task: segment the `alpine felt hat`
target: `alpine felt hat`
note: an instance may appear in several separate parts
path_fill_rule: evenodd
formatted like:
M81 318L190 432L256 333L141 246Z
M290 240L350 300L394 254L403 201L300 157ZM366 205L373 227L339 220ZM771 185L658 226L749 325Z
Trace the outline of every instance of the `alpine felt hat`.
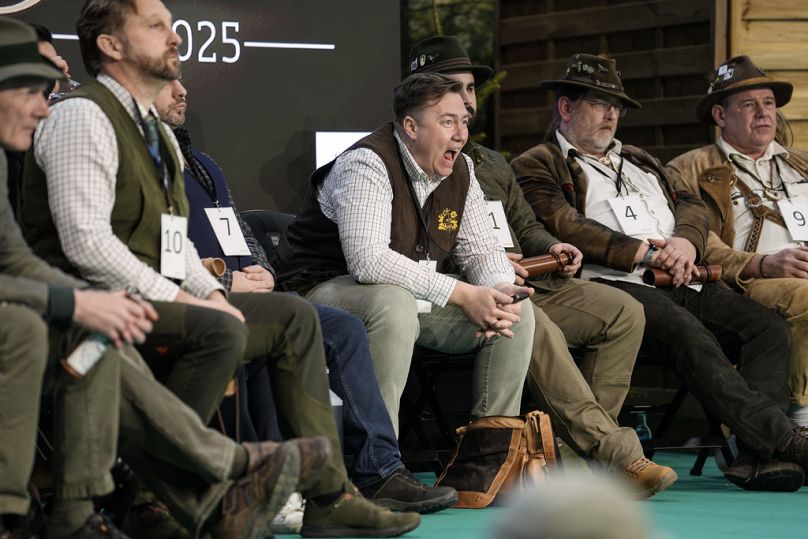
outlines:
M634 108L641 108L640 104L626 95L620 77L615 60L607 57L583 53L576 53L569 59L564 76L557 80L547 80L540 82L539 86L546 89L556 90L564 86L574 86L593 90L598 92L617 97L629 107Z
M468 55L456 37L450 36L435 36L420 41L413 46L409 55L410 60L409 69L410 74L429 72L447 74L462 72L471 72L478 87L492 76L493 71L490 67L472 64Z
M33 28L22 22L6 17L0 17L0 87L11 87L18 79L22 85L27 81L40 79L46 81L61 80L65 78L64 74L51 63L40 55L37 46L37 36Z
M790 101L794 86L789 82L773 80L766 75L764 71L755 65L747 55L732 57L716 69L706 95L701 98L696 106L696 114L698 121L704 124L715 124L712 114L712 107L728 96L742 91L760 88L770 88L774 94L777 108L784 106Z

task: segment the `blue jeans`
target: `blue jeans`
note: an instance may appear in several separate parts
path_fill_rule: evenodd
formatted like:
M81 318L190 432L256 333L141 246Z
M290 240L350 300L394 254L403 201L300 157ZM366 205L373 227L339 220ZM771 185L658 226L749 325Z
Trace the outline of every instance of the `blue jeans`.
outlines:
M360 318L338 309L315 304L321 323L330 387L343 401L344 454L354 454L354 461L347 473L358 487L363 487L387 477L405 467L401 460L397 440L374 374L365 326ZM263 362L254 361L242 367L239 376L238 385L241 396L239 400L239 441L282 440L281 430L276 413L268 374ZM234 403L229 398L220 409L223 431L235 438L235 416Z

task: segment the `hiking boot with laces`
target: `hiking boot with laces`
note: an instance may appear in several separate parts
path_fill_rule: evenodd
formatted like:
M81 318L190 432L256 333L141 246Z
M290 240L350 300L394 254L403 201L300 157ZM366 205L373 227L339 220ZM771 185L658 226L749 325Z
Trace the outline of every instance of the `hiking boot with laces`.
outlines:
M659 465L644 457L640 457L625 468L624 473L631 483L641 496L650 497L659 492L663 491L673 484L678 478L676 472L670 467Z
M121 529L133 539L191 539L191 534L174 519L165 505L157 500L147 502L134 505L129 508Z
M783 437L776 447L774 456L779 459L797 464L801 466L806 476L808 476L808 428L804 427L794 427Z
M345 492L333 502L321 507L312 499L307 500L301 533L305 537L395 537L415 529L420 523L419 514L412 512L402 513L383 508L364 498L355 486L348 482Z
M430 487L422 483L408 470L404 468L377 482L361 488L362 494L376 504L394 511L413 511L424 514L439 511L455 504L458 500L458 494L454 488L443 486Z

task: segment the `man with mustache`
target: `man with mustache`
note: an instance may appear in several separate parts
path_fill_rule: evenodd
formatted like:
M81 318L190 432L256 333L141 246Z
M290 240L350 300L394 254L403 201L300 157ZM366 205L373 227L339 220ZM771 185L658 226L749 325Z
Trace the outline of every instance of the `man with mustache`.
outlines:
M384 125L314 173L298 217L281 239L273 265L277 269L281 286L299 290L314 302L341 308L359 316L366 323L377 380L394 426L398 423L399 400L406 384L414 344L455 353L476 351L472 417L518 414L533 335L533 309L522 309L515 294L530 294L532 290L514 284L515 272L487 226L483 195L473 173L473 163L460 152L468 137L468 114L462 101L460 84L437 74L418 74L407 78L394 90L394 121ZM467 277L467 282L445 273L452 258Z
M786 325L775 313L713 282L692 288L688 285L704 250L708 233L707 212L701 200L692 194L671 189L659 162L640 148L624 145L614 137L619 119L628 109L641 107L624 92L614 59L586 54L573 54L562 79L541 82L541 86L555 91L554 121L543 143L530 149L511 162L519 183L537 218L558 238L576 244L589 262L582 275L625 291L644 306L647 338L658 346L705 410L728 426L738 437L741 455L724 475L742 489L792 491L801 487L808 460L808 437L786 418L789 342ZM656 288L644 285L639 277L645 267L660 267L672 274L674 287ZM735 369L724 348L730 351L739 368Z
M187 235L188 202L184 188L182 156L173 134L162 126L153 104L161 89L180 75L179 36L172 29L172 15L160 0L86 0L76 26L85 67L96 78L60 101L35 133L33 159L28 159L23 186L23 219L34 249L53 263L107 288L129 287L153 302L161 317L141 351L159 377L207 423L211 419L235 370L233 361L265 363L270 371L279 413L291 436L324 435L335 449L319 480L302 491L308 500L306 533L313 535L355 535L358 529L367 536L401 535L420 525L417 513L394 513L365 500L348 480L331 411L321 330L314 308L300 298L285 293L262 298L255 294L227 294L204 267ZM212 349L224 357L221 366L208 360ZM246 342L242 353L232 345Z
M729 59L717 68L707 93L696 105L696 115L700 123L719 126L721 134L715 144L691 151L671 161L665 169L673 186L700 196L709 210L710 231L704 260L723 267L722 277L728 285L768 307L776 309L788 322L792 340L790 376L791 398L789 417L800 426L808 427L808 300L808 248L803 244L808 237L799 234L806 228L804 203L808 200L808 153L794 148L787 148L775 141L776 111L790 101L793 88L790 82L772 80L745 55Z
M618 427L617 418L629 388L634 362L642 340L644 321L641 305L623 292L601 284L572 278L581 265L582 255L578 249L553 237L535 217L524 197L507 162L499 153L470 141L462 149L474 162L476 176L488 200L487 204L501 207L513 249L508 254L520 279L536 290L531 298L536 322L531 361L528 376L528 388L543 409L552 414L557 433L577 452L607 468L622 473L641 494L650 496L670 486L677 478L672 468L658 465L643 457L643 449L634 429ZM489 67L473 65L456 37L435 36L415 44L410 53L410 67L413 73L437 72L462 83L464 104L473 121L477 111L476 90L493 72ZM575 259L556 276L550 274L530 279L518 262L522 257L565 253L571 253ZM582 347L584 355L578 367L570 354L569 346Z

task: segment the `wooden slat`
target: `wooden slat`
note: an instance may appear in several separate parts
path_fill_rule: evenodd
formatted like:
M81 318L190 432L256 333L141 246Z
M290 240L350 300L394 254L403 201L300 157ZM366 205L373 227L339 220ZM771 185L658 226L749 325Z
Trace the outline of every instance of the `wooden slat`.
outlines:
M713 67L717 66L731 56L727 53L730 49L730 37L729 4L732 0L714 0L714 10L712 24L712 36L711 43L713 47Z
M689 97L656 99L641 101L642 109L630 113L619 121L621 127L638 127L691 124L695 122L695 105L699 98L697 95ZM549 124L551 117L551 110L547 108L527 108L523 109L504 110L501 113L501 128L503 137L543 132Z
M789 120L808 120L808 96L805 95L801 96L793 96L789 104L782 108L783 112Z
M808 30L808 21L767 20L765 21L757 21L751 22L741 21L739 28L740 33L737 37L739 42L749 44L758 42L785 43L792 43L803 41Z
M703 0L657 0L551 13L533 16L502 19L501 24L502 46L552 39L565 38L632 31L651 28L672 26L710 20L712 8L710 3Z
M644 79L658 77L707 73L712 69L710 57L710 45L688 46L612 55L617 61L623 80ZM542 80L556 79L562 76L567 62L567 58L556 60L505 65L501 68L508 71L508 76L503 82L502 91L536 88Z
M801 19L808 20L808 6L804 0L745 0L741 1L735 0L739 4L740 12L740 17L744 20L763 20L767 19L796 20Z
M808 151L808 121L796 121L791 123L791 125L795 139L793 146L800 149Z
M775 70L808 70L808 41L804 40L796 43L741 43L733 46L732 55L748 54L757 65L766 71Z

